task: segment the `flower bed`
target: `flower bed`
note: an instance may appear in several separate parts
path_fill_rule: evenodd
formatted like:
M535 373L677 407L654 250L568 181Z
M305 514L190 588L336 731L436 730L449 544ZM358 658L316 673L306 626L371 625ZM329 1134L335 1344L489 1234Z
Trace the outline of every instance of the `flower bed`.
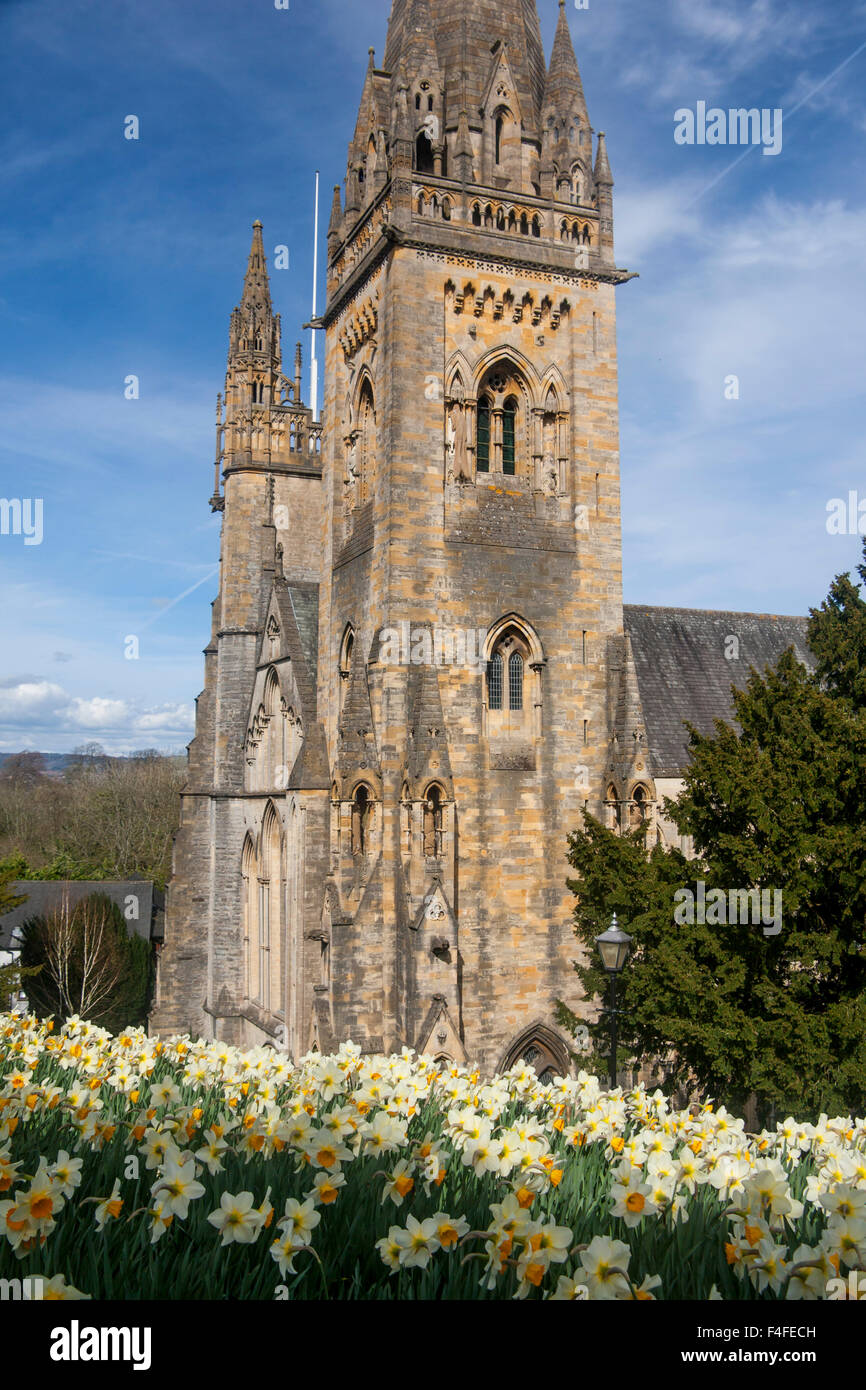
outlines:
M866 1251L866 1119L824 1118L815 1126L787 1119L773 1131L749 1136L742 1121L711 1105L677 1112L659 1091L607 1092L585 1071L543 1087L526 1064L488 1080L463 1067L444 1071L405 1048L399 1056L365 1056L349 1041L331 1058L312 1053L295 1062L268 1047L243 1052L223 1044L150 1038L137 1029L115 1037L75 1017L56 1029L31 1017L0 1016L0 1277L16 1277L46 1298L172 1299L376 1298L723 1299L848 1297L855 1294Z

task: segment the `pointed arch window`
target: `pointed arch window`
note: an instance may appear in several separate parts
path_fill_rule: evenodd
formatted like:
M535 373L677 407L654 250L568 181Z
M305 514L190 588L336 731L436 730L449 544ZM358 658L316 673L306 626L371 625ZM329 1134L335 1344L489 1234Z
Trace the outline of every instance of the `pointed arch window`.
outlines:
M495 131L495 161L498 166L501 162L502 148L502 138L504 126L504 121L503 117L500 113L496 118Z
M569 1067L568 1053L562 1041L553 1030L543 1024L538 1023L525 1031L519 1038L514 1041L500 1064L499 1071L506 1071L522 1063L533 1068L541 1084L548 1085L558 1076L567 1076Z
M415 147L415 170L420 173L434 173L434 161L433 148L430 140L423 130L417 137Z
M476 471L500 473L510 476L528 472L528 442L526 402L527 395L522 378L511 362L506 360L495 364L486 373L480 383L477 412Z
M484 722L485 735L498 743L509 742L525 747L541 734L542 698L541 673L546 663L536 635L521 622L506 621L496 627L488 638Z
M650 805L646 788L642 785L637 785L632 794L632 804L629 810L629 828L633 830L639 830L643 829L645 833L649 828L649 819Z
M513 711L522 711L523 707L524 677L524 657L519 651L513 651L510 656L508 664L509 682L509 709Z
M280 822L272 804L269 804L264 817L261 836L258 888L259 1001L264 1009L281 1009L283 1004L281 977L282 947L282 917L281 906L284 885L283 842Z
M424 853L426 857L440 857L442 853L444 824L444 798L442 790L437 784L432 784L426 794L424 809Z
M502 652L497 650L488 663L487 672L488 694L488 709L496 711L503 710L503 657Z
M245 994L248 999L255 998L258 994L258 929L255 900L252 895L252 885L256 882L257 872L255 849L251 838L248 834L242 852L241 877L242 903L241 901L245 954Z
M490 467L491 400L485 395L479 400L477 416L477 446L476 465L477 471L488 472Z
M339 708L342 713L349 690L355 641L354 629L349 624L345 631L342 642L339 663L340 688L339 693Z
M408 784L404 783L401 792L401 838L403 850L406 854L411 854L412 850L412 802Z
M369 789L362 783L356 790L352 805L351 832L351 844L353 856L365 856L369 849L369 837L372 805Z
M373 392L368 379L362 387L359 403L359 422L360 428L358 440L359 454L359 500L363 503L372 498L376 468L376 419Z
M503 439L503 473L511 475L515 474L516 444L516 427L518 408L518 403L515 397L511 396L505 402L502 421Z

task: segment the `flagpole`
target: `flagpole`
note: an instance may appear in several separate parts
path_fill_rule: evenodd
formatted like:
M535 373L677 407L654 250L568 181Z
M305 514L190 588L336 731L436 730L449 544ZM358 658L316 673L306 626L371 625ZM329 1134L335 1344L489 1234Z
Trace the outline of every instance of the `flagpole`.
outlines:
M318 241L319 201L319 173L317 169L315 177L314 247L313 258L312 324L315 325L317 314ZM318 362L316 354L316 330L314 325L311 329L312 347L311 352L311 395L312 417L314 422L318 422Z

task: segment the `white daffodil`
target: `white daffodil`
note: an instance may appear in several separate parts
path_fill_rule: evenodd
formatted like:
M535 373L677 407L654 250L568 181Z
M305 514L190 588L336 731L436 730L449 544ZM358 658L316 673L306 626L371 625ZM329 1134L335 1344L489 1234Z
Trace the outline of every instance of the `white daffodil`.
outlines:
M598 1235L592 1239L586 1250L580 1253L580 1263L585 1275L585 1280L592 1299L607 1300L631 1297L627 1275L630 1251L626 1243Z
M102 1230L108 1220L119 1218L123 1204L123 1200L120 1196L120 1181L116 1179L109 1197L97 1205L95 1212L95 1220L98 1227Z
M61 1274L42 1280L40 1297L42 1301L90 1301L93 1296L82 1292L66 1282L65 1276Z
M81 1185L83 1160L79 1158L72 1158L66 1150L60 1150L54 1163L50 1165L49 1172L62 1196L67 1199L72 1197L76 1188ZM3 1156L0 1152L0 1167L2 1167Z
M611 1196L613 1200L611 1215L622 1218L627 1227L635 1227L646 1217L657 1212L658 1208L648 1184L642 1182L639 1173L633 1172L630 1176L627 1184L616 1183L611 1186Z
M571 1277L564 1275L560 1275L558 1281L556 1290L548 1295L549 1301L587 1301L589 1297L588 1285L577 1276Z
M396 1273L401 1267L401 1260L405 1252L405 1246L401 1238L404 1234L403 1228L396 1226L391 1226L387 1236L378 1240L375 1247L378 1251L383 1261L390 1269L392 1273Z
M217 1136L212 1129L208 1129L204 1134L205 1143L195 1153L196 1160L207 1168L210 1174L214 1176L222 1171L222 1155L228 1150L228 1143L222 1138Z
M287 1238L296 1246L309 1244L311 1233L321 1221L321 1215L315 1208L315 1201L310 1196L303 1203L291 1198L286 1199L283 1217L277 1223L277 1228L285 1233Z
M205 1188L196 1178L196 1166L191 1154L186 1162L181 1162L172 1157L168 1158L163 1168L162 1175L152 1189L157 1208L164 1215L171 1214L183 1220L187 1216L190 1202L204 1196Z
M437 1221L432 1217L421 1221L409 1214L405 1230L400 1231L396 1238L402 1249L400 1264L407 1268L426 1268L432 1256L440 1247Z
M255 1208L253 1194L247 1191L235 1195L225 1191L222 1195L219 1208L210 1214L206 1220L222 1234L222 1246L232 1243L251 1244L256 1240L264 1224L264 1216Z

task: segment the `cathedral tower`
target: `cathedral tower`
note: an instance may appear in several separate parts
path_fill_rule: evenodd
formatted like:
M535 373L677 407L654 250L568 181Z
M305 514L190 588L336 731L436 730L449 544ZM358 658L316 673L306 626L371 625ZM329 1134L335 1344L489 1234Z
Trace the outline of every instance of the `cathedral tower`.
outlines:
M224 398L218 396L214 493L209 506L222 515L219 594L213 606L211 641L205 651L205 687L199 698L167 901L168 937L159 971L154 1026L241 1042L250 1035L287 1039L286 984L290 948L285 925L285 834L278 828L305 727L311 732L304 745L307 782L320 790L320 839L325 833L327 770L316 732L315 686L307 671L315 657L322 502L321 426L301 399L301 347L296 347L293 379L283 374L280 317L273 312L261 223L256 220L240 303L231 314ZM318 752L322 767L310 772Z
M319 651L319 702L333 775L332 889L343 920L330 923L332 1016L337 1035L388 1047L401 1043L498 1065L530 1046L558 1067L566 1058L552 1022L556 997L574 997L566 837L586 806L601 814L608 741L605 660L608 638L622 633L615 286L628 277L614 264L610 168L601 135L593 163L593 133L563 5L548 70L533 0L394 0L382 68L370 58L346 172L344 202L336 189L329 236L326 342L324 568Z
M566 848L585 808L602 815L612 732L607 653L623 644L614 288L629 277L614 264L611 174L603 134L595 139L562 2L549 68L533 0L394 0L382 67L371 50L343 185L335 186L328 235L323 436L280 369L279 322L270 305L261 234L256 225L242 303L233 318L215 506L224 507L221 580L175 859L157 1021L239 1041L282 1041L296 1054L351 1038L367 1049L411 1047L492 1069L529 1055L539 1070L568 1068L567 1041L554 1025L556 998L578 1005Z

